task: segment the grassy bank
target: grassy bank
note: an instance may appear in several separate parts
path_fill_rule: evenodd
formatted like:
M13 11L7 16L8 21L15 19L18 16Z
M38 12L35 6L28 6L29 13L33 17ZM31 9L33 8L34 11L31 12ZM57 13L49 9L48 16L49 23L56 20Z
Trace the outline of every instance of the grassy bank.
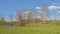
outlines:
M29 24L25 26L22 26L14 28L0 28L0 34L60 34L60 25L50 24L44 24L36 23L38 24L34 23L36 24Z

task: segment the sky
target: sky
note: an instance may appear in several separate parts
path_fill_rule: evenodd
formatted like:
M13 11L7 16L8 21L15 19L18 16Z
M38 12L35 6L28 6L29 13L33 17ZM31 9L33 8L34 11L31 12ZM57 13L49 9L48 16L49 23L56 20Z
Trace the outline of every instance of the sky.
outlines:
M12 13L14 13L18 10L30 10L28 9L36 10L41 9L41 6L45 4L47 4L50 12L51 12L51 14L53 15L57 12L52 12L53 11L58 11L59 14L60 12L60 0L0 0L0 14L2 14L6 16L8 16ZM58 16L59 16L59 15L58 14Z

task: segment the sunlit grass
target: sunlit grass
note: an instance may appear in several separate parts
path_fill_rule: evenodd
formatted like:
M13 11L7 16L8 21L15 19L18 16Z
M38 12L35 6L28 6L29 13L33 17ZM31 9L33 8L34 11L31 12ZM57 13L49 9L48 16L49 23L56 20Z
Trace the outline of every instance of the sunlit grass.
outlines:
M22 26L14 28L0 28L0 34L60 34L60 25L52 24L44 24L36 23L34 24L29 24L25 26Z

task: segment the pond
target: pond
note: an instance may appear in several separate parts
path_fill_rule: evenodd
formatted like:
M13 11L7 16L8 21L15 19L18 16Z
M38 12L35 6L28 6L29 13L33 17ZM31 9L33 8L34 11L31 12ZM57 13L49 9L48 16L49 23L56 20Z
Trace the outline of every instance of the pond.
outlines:
M0 28L15 28L17 26L13 26L3 25L5 26L0 26Z

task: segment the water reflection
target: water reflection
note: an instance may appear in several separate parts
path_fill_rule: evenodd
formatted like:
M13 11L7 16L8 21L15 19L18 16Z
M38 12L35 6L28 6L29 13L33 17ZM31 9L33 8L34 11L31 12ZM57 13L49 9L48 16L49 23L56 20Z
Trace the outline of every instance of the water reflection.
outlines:
M0 28L15 28L17 26L13 26L3 25L5 26L0 26Z

